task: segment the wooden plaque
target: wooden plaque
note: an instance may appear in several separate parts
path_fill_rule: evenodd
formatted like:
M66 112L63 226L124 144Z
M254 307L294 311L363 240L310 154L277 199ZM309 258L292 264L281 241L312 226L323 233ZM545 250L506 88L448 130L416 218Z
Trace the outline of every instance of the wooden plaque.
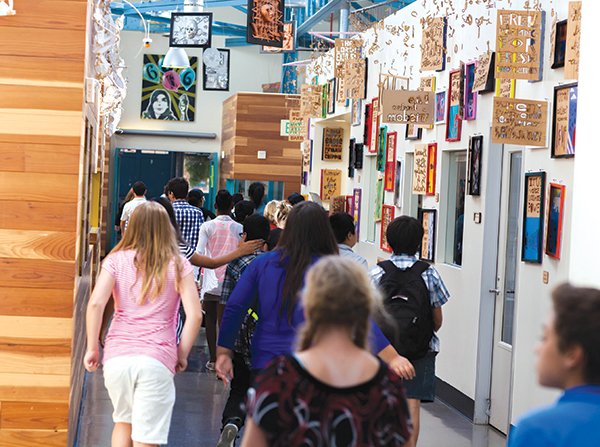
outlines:
M421 71L440 71L445 69L446 49L446 36L447 22L445 17L440 17L436 18L430 18L425 20L423 27L421 50L422 57L421 66Z
M413 194L418 194L423 195L427 194L428 164L428 158L429 152L427 144L416 144L414 148L413 171Z
M247 15L247 30L246 39L248 43L268 46L282 48L284 40L284 26L283 22L284 14L284 0L248 0Z
M581 30L581 10L582 2L580 1L569 2L567 29L566 46L564 73L565 79L578 79L579 59L580 36Z
M342 171L338 169L322 169L321 172L321 200L324 202L329 201L332 197L339 196L341 192Z
M343 141L343 128L323 128L323 137L322 160L327 161L342 161Z
M547 117L547 111L548 105L547 101L539 101L520 99L494 97L492 123L492 142L499 144L511 144L527 146L546 147Z
M382 123L407 124L412 124L425 126L434 125L435 95L433 91L388 90L383 90L383 106Z

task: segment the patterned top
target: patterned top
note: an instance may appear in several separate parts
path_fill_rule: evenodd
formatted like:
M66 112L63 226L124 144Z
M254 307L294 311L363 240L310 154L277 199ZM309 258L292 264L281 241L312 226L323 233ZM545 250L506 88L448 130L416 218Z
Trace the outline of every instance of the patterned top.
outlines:
M430 294L430 299L431 307L435 308L442 307L449 299L450 295L440 275L434 267L430 266L422 275ZM410 268L419 259L415 256L407 255L404 254L400 255L393 254L390 259L396 267L404 270ZM373 283L378 286L384 273L382 268L377 265L370 269L369 274ZM436 334L434 334L430 343L430 350L434 352L439 352L440 348L440 341Z
M351 247L345 244L338 244L339 252L340 256L344 257L348 257L350 259L354 260L366 269L368 269L368 263L366 259L360 255L353 251Z
M339 388L323 383L303 368L294 356L282 356L277 358L258 375L253 388L248 391L248 413L256 424L265 432L269 445L290 447L301 446L344 446L369 447L384 446L388 447L404 445L410 434L412 427L402 384L402 379L389 370L381 360L379 370L372 379L362 384L345 388Z
M182 237L189 246L194 247L198 245L200 227L204 222L204 218L201 210L191 205L184 199L179 199L172 203L177 223L179 225Z
M123 355L147 355L161 362L174 373L177 360L176 329L177 317L180 301L180 296L175 288L175 279L176 271L174 261L168 266L167 277L162 293L154 299L138 305L137 299L141 290L142 284L138 271L134 264L135 250L122 250L108 254L101 267L115 278L115 284L112 292L115 302L115 313L107 335L104 351L104 361ZM192 273L192 265L182 257L181 261L183 266L182 278Z

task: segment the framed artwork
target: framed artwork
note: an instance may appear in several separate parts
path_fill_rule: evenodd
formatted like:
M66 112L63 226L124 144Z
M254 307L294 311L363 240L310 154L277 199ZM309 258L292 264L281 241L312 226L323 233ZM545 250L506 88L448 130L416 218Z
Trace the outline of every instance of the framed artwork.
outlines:
M198 58L190 57L190 67L184 69L180 68L165 68L163 72L162 61L165 55L143 54L143 63L142 93L141 102L141 118L172 121L194 121L195 117L196 83L196 72L198 65Z
M403 169L404 165L402 160L396 160L396 167L394 193L394 203L396 207L402 209L403 201Z
M567 32L567 20L563 20L556 23L555 27L554 44L553 48L554 52L552 56L552 61L551 68L553 69L557 68L564 67L565 63L566 46Z
M378 176L376 184L376 195L374 211L374 216L375 222L379 222L381 220L381 216L384 197L384 184L383 177Z
M482 155L483 138L482 134L477 136L472 136L469 138L468 161L467 184L467 195L479 196L481 193L481 177Z
M335 108L336 86L336 80L337 79L333 78L327 81L327 114L331 114L335 113Z
M344 213L346 208L346 196L340 195L336 196L335 196L330 199L329 210L329 214L342 213Z
M396 160L396 148L397 132L388 132L387 135L386 153L385 162L384 185L384 191L395 191L396 168L395 164Z
M281 48L268 46L262 46L261 52L266 53L291 53L296 51L296 29L294 20L289 22L283 22L283 45Z
M413 167L413 183L412 190L413 194L423 195L427 193L428 149L428 144L416 144L414 148Z
M523 219L522 247L521 260L526 262L542 264L543 244L544 210L545 200L545 172L525 173L525 185Z
M371 104L365 104L364 121L365 124L363 128L363 140L364 144L367 148L368 151L370 146L371 124Z
M504 79L496 79L495 94L496 97L515 98L516 92L516 80L512 79L508 79L502 78Z
M341 187L342 175L342 171L338 169L322 169L321 172L321 192L320 197L323 202L326 202L332 199L332 198L340 195Z
M426 195L435 195L436 189L437 163L437 143L431 143L427 145L427 174Z
M346 195L345 198L345 212L350 215L352 216L354 212L354 197L351 195Z
M203 61L203 90L208 91L229 91L230 67L230 49L217 49L220 56L219 60L209 67Z
M405 140L420 140L422 137L422 128L414 124L407 124L406 127Z
M362 190L359 188L355 188L353 191L353 202L354 206L352 215L354 220L355 227L357 240L360 240L359 236L360 226L361 199L362 195Z
M474 61L469 63L465 64L465 75L464 98L464 120L476 120L477 104L477 92L473 91L474 80L475 76L476 62Z
M379 125L380 121L379 114L379 98L373 98L371 103L370 114L370 132L369 143L368 147L369 153L377 153L378 148L378 144L377 138L379 130Z
M441 92L436 92L435 97L435 124L441 124L445 123L446 103L446 91L439 91Z
M462 68L450 71L449 78L449 82L447 106L446 141L460 141L461 137L462 121L463 93L463 86L464 84L462 78L463 69Z
M549 201L547 221L546 242L546 253L547 255L556 259L560 259L560 255L562 234L562 225L564 208L565 192L566 187L560 184L550 183L549 192Z
M387 137L387 126L383 126L379 128L378 148L376 160L376 168L378 172L384 172L385 168L386 161Z
M476 62L474 78L472 90L480 94L493 92L495 88L494 68L495 60L495 52L487 52L482 54Z
M169 40L169 47L176 47L207 48L211 46L212 30L212 18L213 14L210 12L173 12L171 15L171 22Z
M348 176L349 178L353 178L355 173L355 168L356 160L355 162L356 152L355 147L356 143L356 139L354 138L350 138L349 142L349 146L348 169Z
M323 128L323 137L322 160L327 161L342 161L343 141L343 128Z
M361 124L362 101L361 99L352 99L351 110L351 125L354 126L360 126Z
M419 212L419 219L422 224L424 232L420 252L420 259L431 262L434 262L435 256L436 228L436 218L437 210L431 210L421 209Z
M362 143L356 143L355 146L355 154L354 165L355 169L363 169L363 162L364 144Z
M568 158L575 156L576 134L576 123L578 92L578 83L573 83L554 87L554 92L552 134L551 154L552 158Z
M325 83L322 87L321 109L321 113L320 118L326 118L327 116L328 107L329 89L329 85Z
M284 33L284 27L283 23L284 13L284 0L249 0L247 8L247 24L246 39L248 43L281 48L283 47Z
M393 252L387 241L386 233L389 225L394 219L395 213L395 207L388 205L383 205L382 208L381 226L380 243L380 248L387 252Z

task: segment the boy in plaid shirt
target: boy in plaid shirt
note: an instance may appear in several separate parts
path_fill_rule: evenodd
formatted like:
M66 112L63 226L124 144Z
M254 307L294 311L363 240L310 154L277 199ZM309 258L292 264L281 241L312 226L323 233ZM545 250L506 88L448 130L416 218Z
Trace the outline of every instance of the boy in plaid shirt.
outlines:
M231 382L230 394L223 412L221 436L217 445L218 447L233 446L237 435L244 423L246 413L243 405L246 394L251 382L250 361L250 344L258 316L255 309L250 309L243 323L235 345L233 360L234 376ZM229 263L226 271L222 289L220 303L226 305L227 301L240 277L245 270L264 250L257 250L256 252L238 258ZM243 223L243 229L247 241L254 240L267 240L270 232L269 223L264 216L257 214L247 216Z

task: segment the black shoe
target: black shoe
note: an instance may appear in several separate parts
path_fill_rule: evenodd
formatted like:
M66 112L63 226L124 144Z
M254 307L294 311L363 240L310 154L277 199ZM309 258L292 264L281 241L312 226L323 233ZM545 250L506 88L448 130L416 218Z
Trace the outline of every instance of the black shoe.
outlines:
M222 431L216 447L233 447L239 430L237 426L231 422L225 425Z

